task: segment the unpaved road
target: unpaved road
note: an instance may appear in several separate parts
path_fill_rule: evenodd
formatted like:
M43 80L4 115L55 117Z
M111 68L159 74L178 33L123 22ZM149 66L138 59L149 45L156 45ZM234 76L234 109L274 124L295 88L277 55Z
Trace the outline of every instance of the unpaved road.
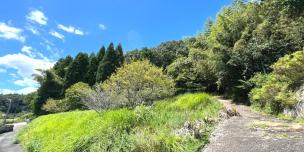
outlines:
M242 105L236 105L232 104L230 100L225 100L220 98L219 100L228 108L234 107L242 116L234 117L221 121L213 133L211 139L210 144L206 148L202 149L202 152L304 152L304 126L294 123L277 119L271 116L259 114L251 111L250 107Z
M18 144L14 144L16 134L18 131L20 129L26 125L26 123L22 123L24 122L20 123L15 123L14 126L14 131L12 132L5 133L0 135L0 152L23 152L23 151L20 145Z

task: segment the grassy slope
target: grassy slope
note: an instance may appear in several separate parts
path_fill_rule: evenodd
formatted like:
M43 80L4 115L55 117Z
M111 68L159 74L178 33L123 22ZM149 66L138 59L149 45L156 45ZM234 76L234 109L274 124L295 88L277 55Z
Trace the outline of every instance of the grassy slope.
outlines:
M40 117L36 119L24 130L19 135L19 139L24 148L28 151L47 151L52 152L63 151L67 152L72 151L159 151L195 151L206 144L208 141L209 134L212 129L213 125L209 123L202 128L203 132L201 137L175 135L175 130L182 128L186 121L194 122L196 120L201 120L204 118L213 118L218 116L221 105L217 100L206 94L202 93L196 94L187 94L156 102L152 107L139 106L133 110L123 109L111 110L104 112L100 117L95 111L79 111L49 115Z

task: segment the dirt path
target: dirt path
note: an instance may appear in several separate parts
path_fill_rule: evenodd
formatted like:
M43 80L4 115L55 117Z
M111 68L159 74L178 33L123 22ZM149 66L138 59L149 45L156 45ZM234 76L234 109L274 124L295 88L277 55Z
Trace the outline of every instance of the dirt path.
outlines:
M231 104L231 100L218 99L223 103L227 109L235 108L239 112L241 116L233 117L229 119L224 120L220 122L212 135L210 144L206 148L201 151L203 152L304 152L304 126L297 124L285 121L279 120L271 116L259 114L252 112L248 106Z
M14 131L12 132L5 133L0 135L0 152L23 152L23 151L20 145L18 144L14 144L15 138L15 136L19 129L20 129L26 125L26 123L18 123L14 124Z

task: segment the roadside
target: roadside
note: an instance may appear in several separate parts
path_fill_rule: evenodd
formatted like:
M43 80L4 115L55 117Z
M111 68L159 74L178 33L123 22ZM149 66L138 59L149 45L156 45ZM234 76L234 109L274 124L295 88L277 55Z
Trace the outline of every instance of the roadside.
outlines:
M201 151L206 152L270 152L303 152L304 146L304 126L291 122L277 119L272 116L259 114L251 111L249 106L239 105L232 104L230 100L219 99L224 105L228 109L235 109L239 112L241 116L234 117L221 121L213 133L208 146Z
M27 124L24 122L20 122L22 123L15 123L14 126L14 131L12 132L5 133L0 135L0 152L23 152L23 151L20 145L18 144L14 144L16 133Z

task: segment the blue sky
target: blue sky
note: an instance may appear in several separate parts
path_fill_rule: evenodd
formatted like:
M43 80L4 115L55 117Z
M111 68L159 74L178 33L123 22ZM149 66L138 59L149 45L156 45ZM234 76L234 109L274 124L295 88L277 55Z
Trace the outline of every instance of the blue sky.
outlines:
M214 0L210 1L190 0L129 0L88 0L84 1L52 0L10 0L1 3L0 12L0 93L28 93L36 90L38 84L32 79L31 75L37 72L35 69L46 69L51 67L58 58L68 55L74 56L81 51L90 53L95 52L103 45L107 46L111 42L118 43L122 43L125 52L137 48L156 46L164 41L181 39L186 36L194 35L202 29L205 21L209 17L214 18L223 6L231 4L233 0Z

